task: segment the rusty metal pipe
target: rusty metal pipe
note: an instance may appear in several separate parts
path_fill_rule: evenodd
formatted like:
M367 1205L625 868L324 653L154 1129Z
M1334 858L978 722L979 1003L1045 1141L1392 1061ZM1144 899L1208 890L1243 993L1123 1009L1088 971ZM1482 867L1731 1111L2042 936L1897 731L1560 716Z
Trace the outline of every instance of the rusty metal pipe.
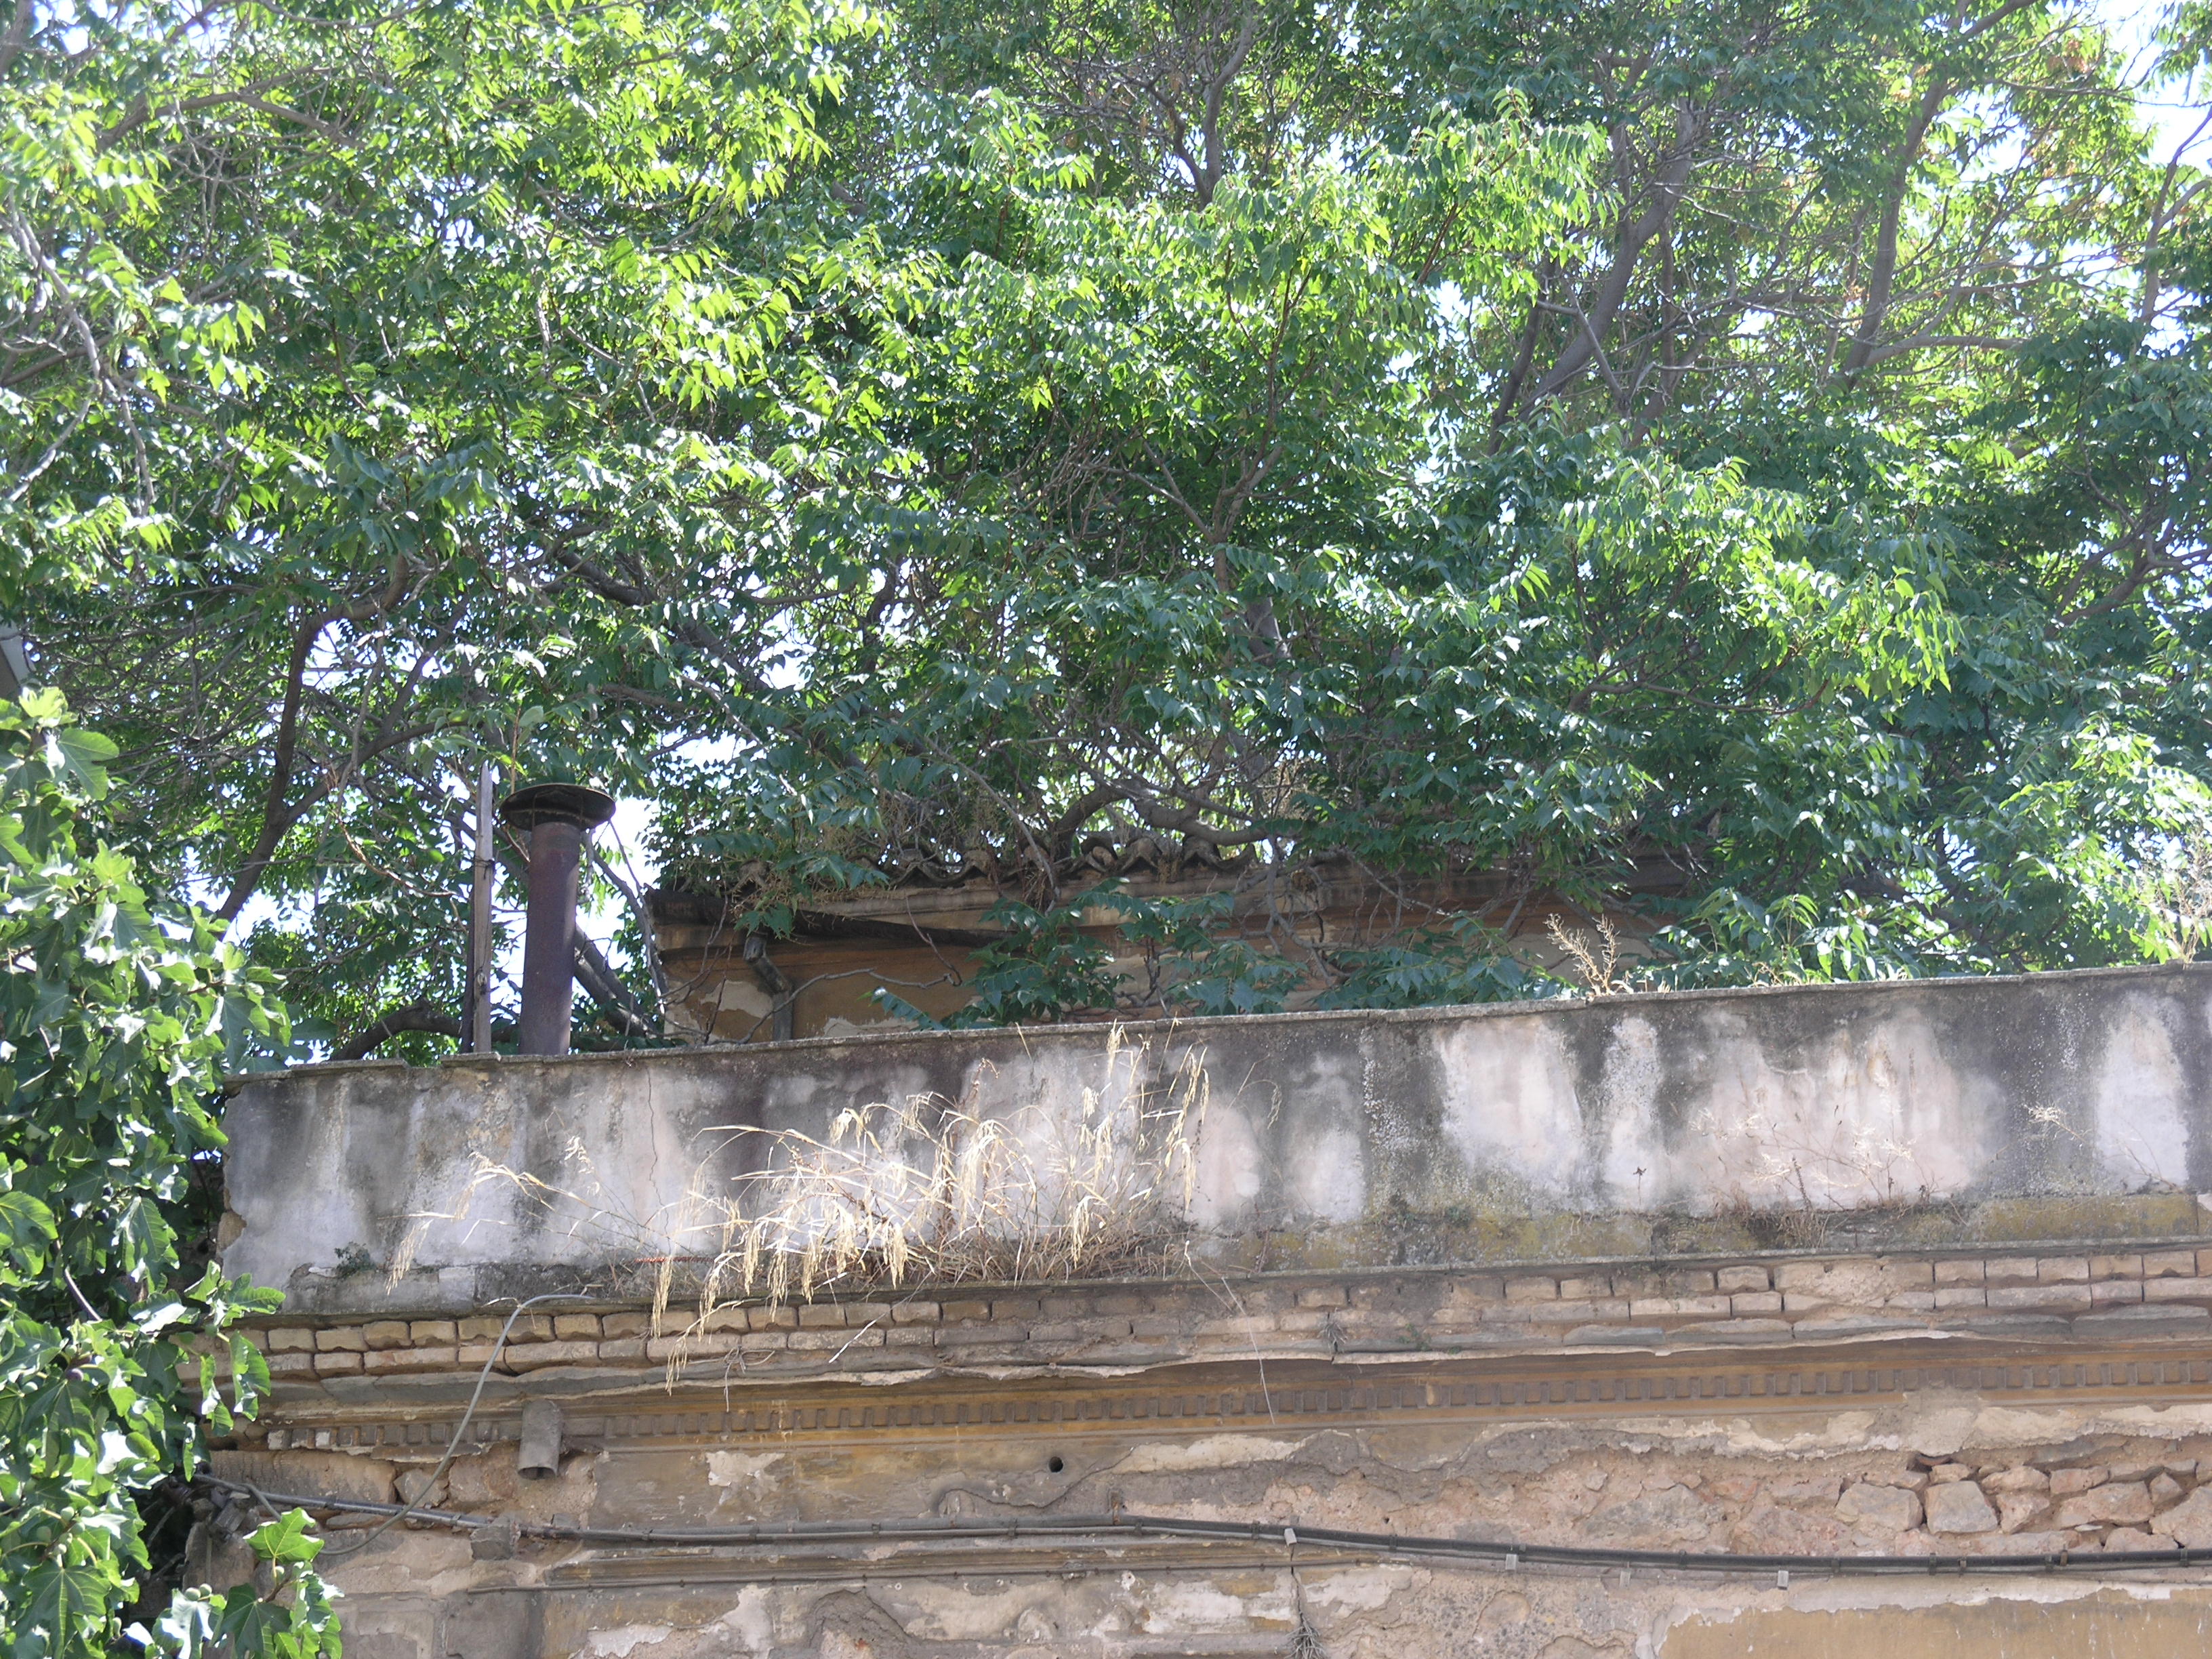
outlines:
M528 832L530 842L522 991L517 1048L521 1054L562 1054L569 1052L580 871L586 834L612 815L614 800L599 791L573 784L545 782L519 790L501 805L502 821Z

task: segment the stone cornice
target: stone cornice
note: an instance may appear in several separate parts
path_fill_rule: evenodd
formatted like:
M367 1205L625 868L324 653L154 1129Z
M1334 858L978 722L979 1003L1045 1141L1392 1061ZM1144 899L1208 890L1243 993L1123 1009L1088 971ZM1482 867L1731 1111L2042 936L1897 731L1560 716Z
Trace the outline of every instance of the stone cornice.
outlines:
M2158 1405L2212 1399L2212 1341L2131 1344L2095 1349L2003 1345L1967 1339L1844 1344L1775 1353L1567 1354L1500 1358L1419 1356L1382 1367L1316 1361L1193 1364L1118 1376L1061 1370L1024 1377L926 1377L860 1389L843 1379L789 1387L665 1385L656 1377L611 1378L568 1398L566 1431L572 1438L618 1444L868 1437L941 1443L949 1432L1205 1435L1235 1428L1306 1433L1323 1429L1539 1420L1820 1413L1881 1406L1930 1390L1970 1393L1990 1405ZM270 1449L322 1449L417 1455L443 1449L461 1414L461 1401L384 1400L331 1411L287 1410L265 1425ZM511 1398L475 1419L468 1438L488 1444L517 1437L520 1417Z

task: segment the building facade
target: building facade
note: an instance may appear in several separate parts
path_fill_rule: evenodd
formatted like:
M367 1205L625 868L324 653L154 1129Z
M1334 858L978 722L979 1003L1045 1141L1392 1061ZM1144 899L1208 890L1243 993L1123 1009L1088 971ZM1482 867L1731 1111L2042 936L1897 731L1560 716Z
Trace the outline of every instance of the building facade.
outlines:
M1361 1656L2065 1656L2197 1651L2212 1620L2212 970L2191 967L1992 980L1584 999L1570 1004L839 1039L574 1058L319 1066L242 1083L231 1105L225 1265L284 1289L286 1309L258 1329L276 1394L215 1466L229 1500L196 1539L208 1574L236 1573L259 1502L313 1501L356 1659L1255 1655ZM770 1218L789 1243L835 1212L787 1170L848 1182L922 1226L933 1152L981 1138L995 1146L984 1239L924 1238L896 1283L880 1251L813 1286L742 1282L746 1228ZM1105 1195L1089 1256L1069 1245L1070 1193ZM837 1115L877 1104L856 1140Z

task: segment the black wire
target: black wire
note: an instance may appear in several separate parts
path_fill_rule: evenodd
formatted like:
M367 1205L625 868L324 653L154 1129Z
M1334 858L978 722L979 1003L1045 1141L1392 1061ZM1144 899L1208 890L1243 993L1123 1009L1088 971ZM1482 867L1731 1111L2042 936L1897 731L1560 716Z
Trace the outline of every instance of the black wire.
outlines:
M1811 1556L1634 1550L1371 1533L1277 1522L1217 1522L1123 1513L972 1520L936 1518L771 1523L720 1528L622 1528L516 1521L516 1536L616 1547L755 1547L778 1544L1040 1538L1076 1541L1150 1536L1273 1544L1293 1554L1298 1545L1332 1547L1360 1553L1453 1559L1494 1566L1622 1567L1686 1573L1766 1575L1778 1572L1844 1577L1905 1577L1959 1572L2058 1572L2212 1565L2212 1549L1955 1556ZM271 1492L268 1499L304 1508L374 1514L474 1531L504 1519L362 1500ZM235 1490L252 1490L210 1475L208 1484Z

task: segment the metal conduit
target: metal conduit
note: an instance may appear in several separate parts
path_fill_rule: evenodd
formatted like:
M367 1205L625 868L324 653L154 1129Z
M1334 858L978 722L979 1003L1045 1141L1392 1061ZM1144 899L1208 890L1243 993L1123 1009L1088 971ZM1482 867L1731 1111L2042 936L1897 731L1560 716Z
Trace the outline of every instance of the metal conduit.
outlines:
M1959 1556L1796 1556L1586 1547L1366 1532L1261 1522L1217 1522L1120 1513L976 1520L933 1518L770 1523L717 1528L623 1528L512 1521L515 1536L619 1547L750 1547L815 1543L1038 1540L1099 1545L1146 1537L1314 1547L1389 1557L1442 1558L1500 1569L1529 1566L1759 1576L1904 1577L1929 1575L2071 1573L2212 1565L2212 1550ZM509 1519L359 1500L271 1492L208 1475L203 1484L253 1498L261 1504L397 1517L471 1531L509 1524Z

